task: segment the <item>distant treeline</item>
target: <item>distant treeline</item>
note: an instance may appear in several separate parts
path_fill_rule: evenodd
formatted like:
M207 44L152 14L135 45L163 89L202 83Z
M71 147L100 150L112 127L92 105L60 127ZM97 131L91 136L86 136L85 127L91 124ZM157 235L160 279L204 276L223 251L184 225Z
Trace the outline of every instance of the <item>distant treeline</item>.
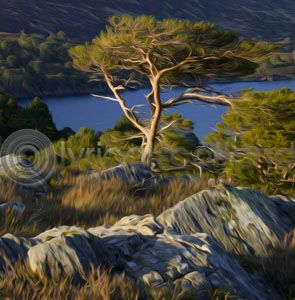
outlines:
M19 98L39 96L56 95L66 95L81 94L96 91L106 91L105 85L101 82L91 82L89 76L82 72L75 70L72 65L71 59L68 54L68 49L78 42L68 38L62 31L45 36L38 34L27 34L23 32L16 34L10 34L0 33L0 92ZM264 79L291 78L295 73L295 54L294 49L295 42L287 39L280 43L281 48L269 58L263 62L254 77L254 79Z
M280 47L278 50L273 53L270 57L266 59L262 62L260 67L258 68L256 76L258 76L258 78L265 79L288 78L295 78L295 40L285 39L278 43Z
M58 130L56 127L51 114L46 104L42 102L40 98L35 97L28 106L23 108L18 104L16 100L9 96L0 93L0 145L9 135L18 130L25 129L35 129L42 132L48 136L52 140L57 140L61 138L65 138L74 133L70 128L65 128L62 130Z
M68 39L63 32L46 36L34 34L26 34L22 32L19 34L0 34L0 91L15 97L23 97L39 95L40 96L48 95L71 94L87 92L93 88L94 84L89 83L89 78L84 74L73 69L71 60L68 54L68 49L74 45L74 42ZM97 89L97 82L95 86Z

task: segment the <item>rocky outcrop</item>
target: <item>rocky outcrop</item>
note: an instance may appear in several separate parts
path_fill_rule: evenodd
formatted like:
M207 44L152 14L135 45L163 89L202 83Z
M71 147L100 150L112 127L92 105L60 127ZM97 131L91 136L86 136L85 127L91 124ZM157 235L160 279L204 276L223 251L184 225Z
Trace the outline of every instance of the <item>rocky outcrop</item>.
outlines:
M28 193L32 194L32 191L36 196L40 196L49 191L49 185L47 181L42 178L38 172L29 160L21 156L18 156L14 154L10 154L5 156L0 157L0 177L5 178L14 182L16 186L20 193Z
M168 210L156 218L152 215L139 216L133 215L123 218L111 227L101 226L86 230L76 227L62 227L49 230L31 239L19 238L9 235L0 238L0 253L2 268L8 261L11 265L18 259L27 260L30 267L38 276L71 276L75 282L80 282L84 276L88 274L93 267L100 267L120 269L146 287L176 286L185 294L194 295L193 299L207 299L214 289L224 289L240 299L281 299L258 274L254 275L246 272L230 252L247 255L267 255L269 247L278 244L280 239L294 224L294 211L295 203L279 197L268 197L248 189L219 186L219 187L204 191L192 196Z
M100 238L93 235L89 232L76 227L60 227L43 233L35 238L37 244L28 250L28 259L31 270L40 276L51 276L57 278L65 274L71 277L73 281L78 283L83 279L80 275L88 275L93 267L99 267L99 266L108 268L116 266L116 260L113 254L105 247Z
M245 272L236 260L222 247L205 233L201 233L190 235L181 235L176 233L168 232L149 215L142 217L132 216L132 224L130 228L120 222L109 228L105 227L99 227L85 230L75 227L61 227L47 231L32 239L18 239L10 235L5 237L5 245L11 245L10 250L15 253L18 258L27 259L31 270L40 276L71 276L76 283L81 282L84 276L88 274L93 267L118 267L125 271L127 275L137 280L147 287L168 286L174 285L181 289L184 294L195 295L200 299L207 299L214 289L221 288L230 291L232 295L245 299L279 299L277 295L266 286L260 278L255 278ZM144 231L147 235L141 234L140 224L151 229ZM3 247L3 237L0 241L0 247Z
M141 164L128 164L124 165L120 165L106 170L101 173L101 179L104 180L109 180L112 178L118 178L132 184L133 183L138 183L144 180L154 177L154 174L149 169L145 167Z
M268 254L272 247L277 247L285 234L295 226L295 203L279 197L268 197L256 191L246 188L237 188L221 185L216 188L198 193L186 199L160 215L157 220L169 230L188 235L200 232L204 232L213 237L228 250L235 254L264 256Z

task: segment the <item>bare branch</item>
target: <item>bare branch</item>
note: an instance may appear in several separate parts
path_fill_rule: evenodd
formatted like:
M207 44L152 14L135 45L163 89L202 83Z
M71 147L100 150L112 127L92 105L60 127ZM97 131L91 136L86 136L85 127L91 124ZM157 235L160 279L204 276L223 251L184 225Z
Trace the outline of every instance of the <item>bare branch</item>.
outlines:
M127 141L129 140L142 138L142 140L145 136L142 134L137 134L135 135L134 135L124 138L121 139L113 138L114 141L119 141L117 142L123 141Z
M139 105L134 105L130 110L131 112L139 114L145 114L145 112L140 111L136 111L136 108L144 107L146 105L142 104L137 104Z
M187 170L187 167L192 166L198 169L200 177L204 176L203 175L203 168L200 164L189 162L185 160L182 166L177 167L173 167L165 169L155 168L157 167L152 167L151 171L152 170L155 173L167 173L172 172L183 171Z
M214 104L227 106L231 106L233 105L232 100L228 97L224 95L217 95L213 96L198 93L188 92L183 92L179 97L172 99L170 99L163 104L162 105L163 108L167 108L179 105L194 100L209 104Z
M117 102L119 101L115 98L106 96L105 96L93 94L90 95L97 98L99 98L112 101Z
M115 87L112 82L111 78L108 74L108 73L103 70L105 79L109 87L113 93L121 107L125 115L130 122L143 133L147 136L148 134L148 129L146 128L142 125L141 124L139 120L135 114L133 110L132 112L131 109L126 106L126 102L121 96L119 93L120 90L125 89L124 87L120 86Z
M174 120L165 126L161 128L160 127L159 134L163 133L163 132L171 127L174 123L178 121L177 119L175 120Z

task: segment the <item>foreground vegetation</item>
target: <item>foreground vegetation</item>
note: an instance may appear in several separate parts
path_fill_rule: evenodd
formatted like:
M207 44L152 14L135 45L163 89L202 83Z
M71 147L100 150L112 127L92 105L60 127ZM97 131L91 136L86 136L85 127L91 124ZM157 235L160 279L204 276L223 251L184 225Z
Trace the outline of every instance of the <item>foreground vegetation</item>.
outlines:
M265 193L274 194L287 194L294 195L295 191L295 166L294 162L295 130L295 92L288 89L282 89L278 91L262 92L245 91L243 98L236 101L233 108L223 116L223 121L216 125L216 130L209 135L206 140L217 152L216 156L221 156L223 167L219 176L224 177L231 181L236 185L242 185L257 189Z
M106 224L113 224L124 216L132 214L144 215L150 213L156 216L185 198L209 186L208 182L199 179L185 180L181 178L176 178L170 181L157 184L152 182L147 186L135 185L119 179L114 179L106 181L100 180L98 176L82 175L78 176L71 175L51 180L51 191L43 197L42 201L34 196L34 190L29 190L25 191L4 177L1 177L0 188L0 198L3 202L8 201L23 201L26 206L26 215L21 221L8 218L1 226L1 235L8 232L22 236L34 236L50 228L61 225L76 225L85 228Z
M211 187L215 183L191 178L177 178L146 186L141 184L133 185L120 179L113 179L106 181L101 181L97 175L87 176L74 176L52 181L51 192L41 198L36 196L33 190L25 190L5 178L1 177L0 188L0 198L6 201L21 201L25 203L26 207L25 215L20 219L14 218L6 211L7 215L1 217L1 235L12 233L18 236L34 236L47 229L62 225L74 225L86 228L106 224L112 224L126 215L151 213L157 215L187 197L201 190ZM0 281L0 298L11 299L94 299L142 299L196 299L197 295L184 295L181 290L172 287L146 289L117 269L104 270L94 269L88 277L83 277L85 282L81 285L73 284L72 279L66 276L62 280L53 277L49 278L36 276L27 264L20 264L7 268L4 278ZM264 277L271 286L284 295L294 296L295 243L294 231L287 234L280 247L273 250L273 255L265 257L236 257L248 273L257 273ZM234 295L222 290L215 290L210 299L235 299Z

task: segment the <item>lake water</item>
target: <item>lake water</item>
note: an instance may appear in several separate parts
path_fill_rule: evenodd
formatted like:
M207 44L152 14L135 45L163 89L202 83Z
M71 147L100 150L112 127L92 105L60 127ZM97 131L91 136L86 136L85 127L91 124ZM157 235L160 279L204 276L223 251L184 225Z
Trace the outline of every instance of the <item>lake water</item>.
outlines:
M96 98L87 94L83 96L57 97L48 97L43 99L48 106L52 114L57 127L61 129L66 126L70 127L75 131L82 127L87 127L92 128L98 131L102 131L113 126L115 122L123 115L117 103ZM197 104L187 104L183 106L179 106L175 111L190 119L195 123L195 131L197 135L201 140L214 129L216 123L220 122L222 118L222 114L226 112L227 108L218 106L212 106ZM212 87L218 91L226 93L234 93L244 89L251 88L258 91L264 91L278 89L285 87L295 90L295 80L283 80L285 81L263 82L245 82L225 84L213 84ZM148 89L141 89L133 91L127 91L123 93L124 98L128 100L127 104L131 106L137 103L144 103L144 95L148 93ZM163 93L163 99L168 99L179 94L180 90L178 89ZM27 100L21 103L26 104Z

